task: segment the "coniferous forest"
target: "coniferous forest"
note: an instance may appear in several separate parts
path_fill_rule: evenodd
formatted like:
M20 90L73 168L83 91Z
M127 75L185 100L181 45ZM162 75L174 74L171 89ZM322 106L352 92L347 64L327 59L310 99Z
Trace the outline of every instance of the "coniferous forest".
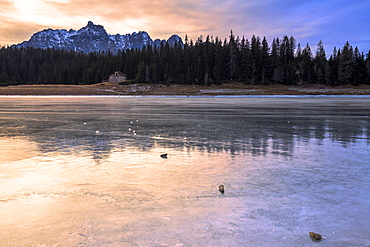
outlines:
M205 40L201 36L194 42L185 38L185 43L172 46L163 43L160 47L147 46L142 49L121 51L115 54L109 52L93 53L84 53L64 50L4 47L0 48L0 85L39 84L91 84L98 83L115 71L120 71L127 74L128 79L140 83L163 83L196 84L200 85L219 84L233 81L257 85L280 84L289 85L318 83L333 86L348 84L356 85L363 84L370 84L370 52L360 52L357 47L353 48L347 41L342 48L334 48L331 55L327 54L321 41L317 45L316 50L312 50L308 44L304 46L298 45L293 37L274 38L270 46L266 39L252 36L250 40L243 38L235 37L231 31L229 38L224 40L207 36Z

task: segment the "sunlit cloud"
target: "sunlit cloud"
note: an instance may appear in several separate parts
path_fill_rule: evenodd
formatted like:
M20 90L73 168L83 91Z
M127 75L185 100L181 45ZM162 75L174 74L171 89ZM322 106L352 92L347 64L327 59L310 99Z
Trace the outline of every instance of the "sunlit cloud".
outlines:
M185 2L181 1L161 1L157 0L151 1L142 0L136 1L121 1L107 0L103 2L96 0L86 1L74 0L66 4L54 3L53 6L58 12L65 16L73 17L77 16L84 17L84 21L91 20L97 23L104 25L109 33L127 33L142 30L148 31L153 38L168 38L168 35L176 33L183 35L187 34L196 36L208 29L212 30L220 26L222 21L212 16L213 15L220 17L220 13L215 13L206 2L191 0ZM203 11L209 7L210 11Z
M14 3L13 5L12 1L8 0L3 0L1 1L0 2L0 13L5 12L11 10L15 9L14 8Z
M191 39L195 40L201 35L211 35L215 37L228 38L231 30L238 36L244 36L249 39L253 34L261 37L265 36L270 41L274 38L286 35L294 37L303 44L315 45L321 40L330 46L342 46L347 40L351 43L360 44L366 49L370 49L370 44L365 44L368 39L370 16L370 2L366 0L347 1L343 0L323 0L301 1L285 0L277 2L272 0L186 0L139 0L133 1L125 0L0 0L0 44L7 44L18 43L29 39L32 34L45 28L79 29L84 26L90 21L104 26L108 33L113 34L119 33L123 34L141 31L147 31L153 39L166 39L173 34L177 34L184 38L186 34Z

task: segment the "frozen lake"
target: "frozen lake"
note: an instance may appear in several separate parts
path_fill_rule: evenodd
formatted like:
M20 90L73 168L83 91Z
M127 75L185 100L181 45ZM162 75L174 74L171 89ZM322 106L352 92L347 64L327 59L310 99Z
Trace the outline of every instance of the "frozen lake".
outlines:
M0 97L0 246L211 246L216 247L231 246L370 246L370 97L299 97L295 98L233 97L178 98L170 97ZM320 233L325 239L318 243L310 239L309 231ZM220 184L225 186L225 194L217 191ZM159 156L168 153L167 160Z

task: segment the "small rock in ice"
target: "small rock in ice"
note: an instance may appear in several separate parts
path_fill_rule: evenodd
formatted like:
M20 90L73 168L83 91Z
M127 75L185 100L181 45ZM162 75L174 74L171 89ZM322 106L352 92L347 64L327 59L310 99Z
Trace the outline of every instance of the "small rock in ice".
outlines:
M313 232L309 232L309 234L312 240L317 241L321 241L322 237L320 234Z
M219 190L221 194L224 194L224 185L219 185Z

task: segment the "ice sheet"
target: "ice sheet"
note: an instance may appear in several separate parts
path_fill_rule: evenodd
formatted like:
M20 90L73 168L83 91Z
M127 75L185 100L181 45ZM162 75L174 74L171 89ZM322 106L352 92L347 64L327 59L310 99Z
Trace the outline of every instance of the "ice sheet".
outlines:
M370 197L368 191L370 183L369 164L370 98L327 97L275 98L218 98L82 97L2 97L0 101L0 184L0 246L319 246L370 246L370 240ZM321 234L326 238L319 243L308 238L310 230ZM225 185L225 194L217 191L220 184ZM166 160L159 156L168 153Z

